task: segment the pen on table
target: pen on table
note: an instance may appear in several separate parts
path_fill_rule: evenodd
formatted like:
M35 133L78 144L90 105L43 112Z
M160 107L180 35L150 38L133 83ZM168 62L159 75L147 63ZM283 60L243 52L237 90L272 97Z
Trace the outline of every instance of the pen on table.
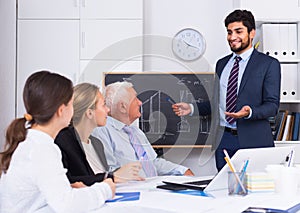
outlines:
M246 193L246 191L244 187L242 182L241 181L240 177L238 176L234 167L226 150L224 149L223 151L225 155L225 158L224 158L228 165L230 169L233 173L237 181L241 187L244 193Z

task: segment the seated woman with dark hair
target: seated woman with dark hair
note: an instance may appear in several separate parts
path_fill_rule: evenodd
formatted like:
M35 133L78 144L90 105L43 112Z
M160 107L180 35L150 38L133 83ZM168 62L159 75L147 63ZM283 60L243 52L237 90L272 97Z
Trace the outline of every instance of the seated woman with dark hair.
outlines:
M77 182L71 185L66 175L66 171L63 167L61 160L61 153L58 147L54 143L54 139L60 130L69 124L73 114L73 86L70 80L60 75L46 71L33 73L27 80L23 92L23 97L26 113L23 118L19 118L14 120L7 129L6 136L5 150L0 153L0 212L88 212L93 211L99 208L104 204L105 200L112 198L115 192L115 185L111 179L107 179L101 183L96 183L89 187Z

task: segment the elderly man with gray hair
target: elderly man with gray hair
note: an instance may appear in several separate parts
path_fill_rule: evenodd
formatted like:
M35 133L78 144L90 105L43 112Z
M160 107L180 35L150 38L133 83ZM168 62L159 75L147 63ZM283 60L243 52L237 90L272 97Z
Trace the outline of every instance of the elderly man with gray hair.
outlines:
M160 175L194 175L191 170L183 166L167 161L162 158L158 158L155 152L143 131L140 130L137 126L132 123L141 116L140 109L142 102L138 99L136 91L134 89L132 84L128 82L116 82L107 86L105 90L105 97L106 105L111 109L108 117L106 126L95 128L92 134L95 137L99 138L103 143L108 164L113 170L130 162L140 161L143 169L140 171L140 175L144 177L150 177Z

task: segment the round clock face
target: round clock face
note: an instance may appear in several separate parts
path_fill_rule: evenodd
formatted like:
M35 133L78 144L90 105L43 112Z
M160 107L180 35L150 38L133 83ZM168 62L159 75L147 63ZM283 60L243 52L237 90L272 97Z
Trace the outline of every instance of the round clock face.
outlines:
M178 32L174 37L172 43L172 49L174 54L178 57L183 60L190 61L195 60L201 57L205 51L206 46L204 37L203 37L201 33L194 29L190 28L186 28Z

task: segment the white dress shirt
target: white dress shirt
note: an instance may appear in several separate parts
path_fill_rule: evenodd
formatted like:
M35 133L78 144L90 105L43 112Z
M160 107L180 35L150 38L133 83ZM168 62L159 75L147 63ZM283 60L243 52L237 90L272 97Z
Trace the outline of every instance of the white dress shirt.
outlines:
M226 121L225 117L226 105L226 101L227 89L228 79L232 68L235 61L235 56L237 56L234 52L233 55L229 60L224 69L222 72L220 80L220 98L219 96L220 105L219 103L220 108L219 113L220 111L220 125L222 126L226 126L232 128L236 128L236 121L232 124L230 124ZM252 48L248 50L240 55L239 55L242 59L239 63L238 84L238 88L237 92L238 94L240 84L246 67L251 55L254 49ZM251 117L251 112L250 114L246 119Z
M25 140L19 144L12 157L9 168L5 174L3 173L0 180L0 212L51 212L88 212L100 208L107 199L111 198L112 194L111 190L108 184L104 183L97 183L89 187L75 189L71 187L66 175L66 169L64 169L61 160L62 157L59 148L54 144L54 140L46 133L36 130L29 129Z
M135 151L130 142L128 134L123 130L125 124L111 117L108 117L106 126L100 127L95 128L92 134L95 138L96 137L101 140L104 146L104 149L108 164L110 166L110 170L116 169L130 162L138 161ZM153 163L157 171L158 175L183 175L188 168L168 161L162 158L158 158L157 155L148 140L145 134L139 128L134 125L130 125L135 129L136 136L141 144L142 144L144 149L147 154L148 158L153 161ZM143 170L141 170L140 176L146 177Z

